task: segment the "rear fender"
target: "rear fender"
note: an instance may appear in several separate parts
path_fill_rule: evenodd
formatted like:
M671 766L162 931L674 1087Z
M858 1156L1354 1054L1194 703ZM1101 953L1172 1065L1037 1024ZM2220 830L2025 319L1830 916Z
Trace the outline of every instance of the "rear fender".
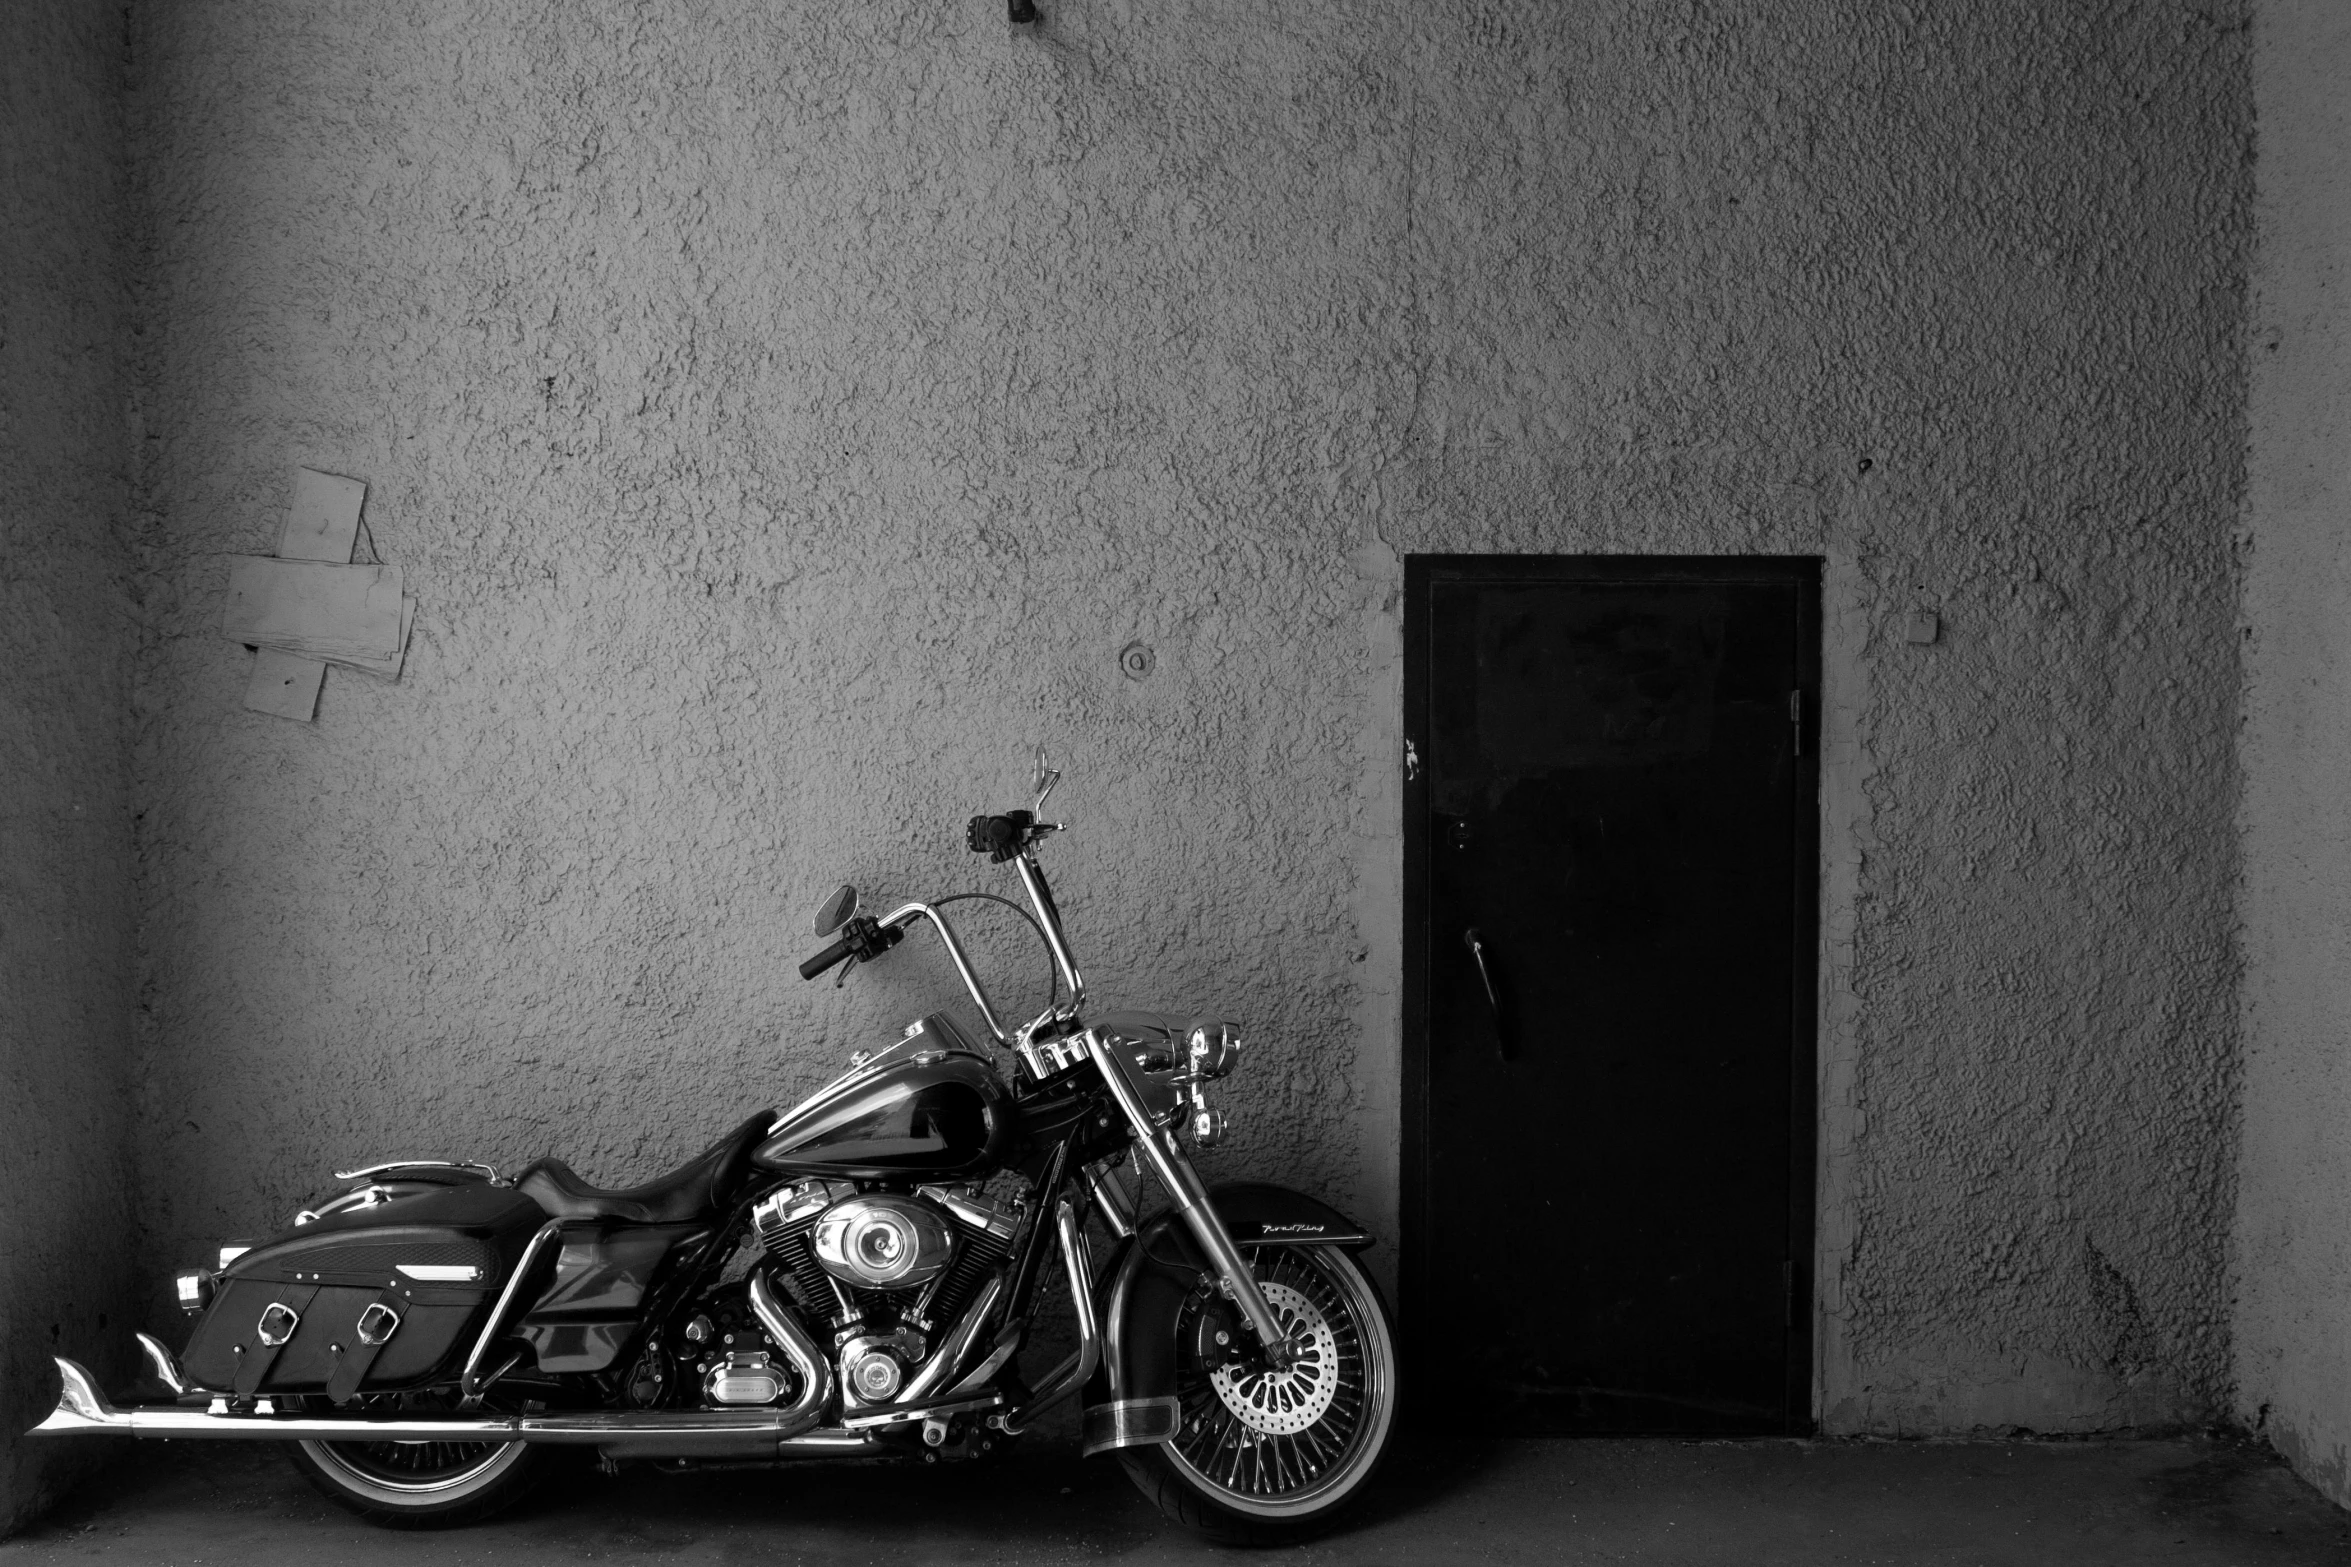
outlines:
M1153 1217L1114 1252L1098 1291L1097 1312L1103 1339L1102 1362L1087 1387L1083 1424L1084 1452L1088 1455L1130 1446L1164 1442L1176 1434L1181 1415L1176 1393L1176 1326L1183 1302L1212 1270L1179 1216L1170 1210ZM1309 1196L1265 1183L1234 1183L1210 1189L1210 1203L1239 1247L1330 1244L1356 1250L1374 1243L1372 1236L1352 1220Z

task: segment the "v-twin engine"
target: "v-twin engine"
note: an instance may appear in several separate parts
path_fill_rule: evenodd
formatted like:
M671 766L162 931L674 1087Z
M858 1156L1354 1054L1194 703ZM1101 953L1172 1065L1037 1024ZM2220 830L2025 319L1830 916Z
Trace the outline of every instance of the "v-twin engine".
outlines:
M972 1186L919 1186L910 1194L859 1191L851 1182L810 1178L776 1190L752 1210L759 1238L804 1315L833 1329L845 1399L853 1405L885 1405L898 1397L934 1350L944 1356L969 1343L971 1334L950 1334L941 1348L940 1329L958 1325L992 1275L1003 1267L1023 1217L1021 1210L993 1201ZM722 1401L727 1394L713 1376L709 1396Z

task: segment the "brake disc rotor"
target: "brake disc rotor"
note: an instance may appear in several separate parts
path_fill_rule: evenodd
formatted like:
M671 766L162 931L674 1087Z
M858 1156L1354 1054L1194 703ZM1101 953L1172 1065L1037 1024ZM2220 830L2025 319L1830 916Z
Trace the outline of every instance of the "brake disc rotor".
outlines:
M1293 1435L1315 1425L1329 1411L1339 1386L1336 1338L1328 1322L1304 1294L1287 1284L1268 1282L1259 1285L1280 1326L1295 1348L1291 1367L1278 1372L1224 1367L1211 1373L1210 1382L1226 1408L1248 1428L1267 1435Z

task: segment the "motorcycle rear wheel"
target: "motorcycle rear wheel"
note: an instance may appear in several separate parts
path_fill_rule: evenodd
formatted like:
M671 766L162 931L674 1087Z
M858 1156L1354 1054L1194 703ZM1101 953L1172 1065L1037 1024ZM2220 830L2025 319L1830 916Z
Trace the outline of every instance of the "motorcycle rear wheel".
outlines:
M1334 1246L1248 1248L1244 1253L1286 1332L1310 1337L1311 1345L1289 1372L1212 1375L1192 1349L1206 1295L1189 1302L1178 1320L1176 1391L1183 1417L1177 1436L1164 1443L1123 1449L1118 1456L1133 1481L1166 1516L1215 1539L1236 1544L1287 1544L1325 1532L1365 1495L1393 1435L1397 1376L1394 1332L1385 1303L1354 1257Z
M294 1466L323 1494L377 1526L400 1529L454 1528L482 1520L515 1502L543 1477L549 1456L544 1449L523 1443L301 1441L287 1447Z

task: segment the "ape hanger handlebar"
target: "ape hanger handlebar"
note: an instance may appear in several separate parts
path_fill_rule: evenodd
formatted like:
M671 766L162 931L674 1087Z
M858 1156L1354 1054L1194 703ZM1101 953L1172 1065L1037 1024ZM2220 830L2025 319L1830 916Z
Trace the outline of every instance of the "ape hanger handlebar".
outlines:
M1046 836L1063 830L1061 824L1039 820L1036 810L1021 810L973 818L967 829L967 846L974 852L987 853L992 863L1013 862L1067 994L1013 1035L1006 1031L983 984L949 923L934 905L913 901L877 919L852 914L841 925L840 938L798 966L803 980L811 980L846 960L873 961L895 946L916 921L927 919L936 931L996 1043L1007 1048L1047 1026L1077 1019L1085 999L1084 981L1075 966L1057 906L1036 858L1036 847ZM1041 809L1060 776L1040 755L1036 808Z

